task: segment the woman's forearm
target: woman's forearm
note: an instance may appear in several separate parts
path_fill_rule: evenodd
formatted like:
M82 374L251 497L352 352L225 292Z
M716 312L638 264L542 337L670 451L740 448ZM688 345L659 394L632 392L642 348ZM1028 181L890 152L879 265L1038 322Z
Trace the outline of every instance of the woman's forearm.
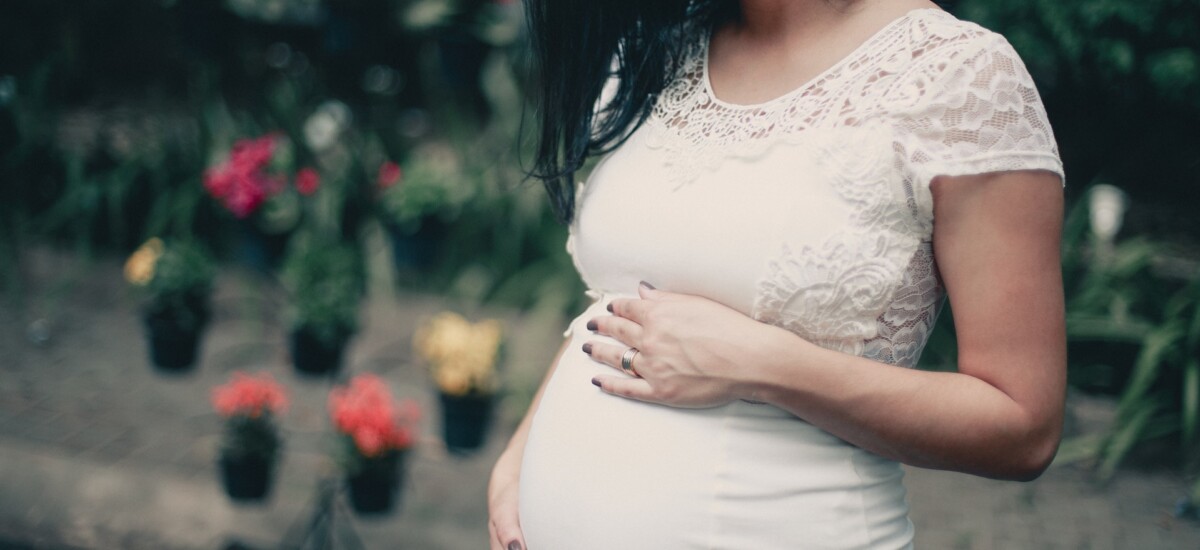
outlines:
M747 363L760 367L746 370L747 379L742 381L746 398L774 404L853 444L880 455L917 466L958 471L1002 479L1032 479L1043 471L1054 455L1061 432L1061 415L1039 413L1039 407L1028 407L978 377L957 373L921 371L888 365L859 357L823 349L779 328L763 325L762 340ZM1040 368L1036 364L1020 368Z

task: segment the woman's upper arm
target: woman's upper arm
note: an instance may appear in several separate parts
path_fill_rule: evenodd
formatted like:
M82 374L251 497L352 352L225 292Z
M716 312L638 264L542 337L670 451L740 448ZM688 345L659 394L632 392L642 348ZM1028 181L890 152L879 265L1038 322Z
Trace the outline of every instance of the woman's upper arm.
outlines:
M933 235L934 254L953 310L959 350L959 371L987 382L1007 394L1027 413L1032 429L1043 431L1056 442L1061 427L1066 367L1065 317L1060 258L1060 238L1063 214L1063 195L1060 176L1048 171L1023 170L987 174L936 178L931 185L934 212Z

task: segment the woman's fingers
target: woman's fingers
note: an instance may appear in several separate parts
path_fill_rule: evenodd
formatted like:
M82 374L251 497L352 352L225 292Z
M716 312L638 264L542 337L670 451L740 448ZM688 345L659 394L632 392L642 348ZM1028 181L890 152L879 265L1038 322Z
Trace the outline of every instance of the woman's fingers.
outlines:
M518 509L519 463L520 457L506 452L498 460L489 483L488 498L489 530L492 550L525 550L525 542L521 530Z
M491 550L525 550L524 541L516 514L494 513L489 523L489 531L491 535Z
M591 382L605 392L613 395L643 401L655 401L653 389L645 379L636 378L609 376L595 376Z
M496 531L495 524L490 518L488 522L489 540L489 550L504 550Z
M632 321L643 326L648 312L654 305L654 301L666 297L668 293L654 289L649 283L643 282L638 287L639 298L616 298L609 303L608 310L615 315Z
M643 327L635 322L616 316L603 316L589 320L587 328L594 332L611 337L626 345L635 346L641 344Z
M583 351L591 356L593 360L607 365L617 370L627 374L631 374L624 369L622 365L622 358L626 352L633 348L633 346L604 343L592 341L583 344ZM641 373L637 370L646 363L640 352L632 357L631 362L631 370L640 377Z

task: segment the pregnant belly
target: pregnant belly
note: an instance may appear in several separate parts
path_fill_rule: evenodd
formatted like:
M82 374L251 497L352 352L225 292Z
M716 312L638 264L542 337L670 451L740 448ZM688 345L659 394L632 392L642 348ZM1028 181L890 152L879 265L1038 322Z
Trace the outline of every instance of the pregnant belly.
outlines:
M696 549L703 548L904 548L911 540L911 525L907 519L899 465L852 446L774 407L737 402L711 409L678 409L633 401L605 394L589 382L595 374L616 372L593 361L579 349L584 341L598 338L582 328L584 321L604 310L600 304L576 320L573 335L537 410L525 451L521 477L520 519L530 550L612 548Z

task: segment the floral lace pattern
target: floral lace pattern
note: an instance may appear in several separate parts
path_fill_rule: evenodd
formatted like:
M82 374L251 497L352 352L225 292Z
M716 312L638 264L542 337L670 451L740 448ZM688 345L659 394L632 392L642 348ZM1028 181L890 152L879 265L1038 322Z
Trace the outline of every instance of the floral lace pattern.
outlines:
M848 219L820 245L781 243L776 257L769 259L757 290L753 311L754 318L786 328L821 346L897 365L913 366L921 353L944 296L931 246L933 215L929 184L935 176L1036 169L1062 174L1057 148L1034 84L1014 51L1002 37L937 9L916 10L883 28L847 57L793 92L762 104L741 106L724 103L713 95L707 75L707 35L701 37L680 67L677 79L661 94L644 128L647 146L660 151L677 188L733 159L754 160L779 147L797 147L819 161L822 176L847 207Z

